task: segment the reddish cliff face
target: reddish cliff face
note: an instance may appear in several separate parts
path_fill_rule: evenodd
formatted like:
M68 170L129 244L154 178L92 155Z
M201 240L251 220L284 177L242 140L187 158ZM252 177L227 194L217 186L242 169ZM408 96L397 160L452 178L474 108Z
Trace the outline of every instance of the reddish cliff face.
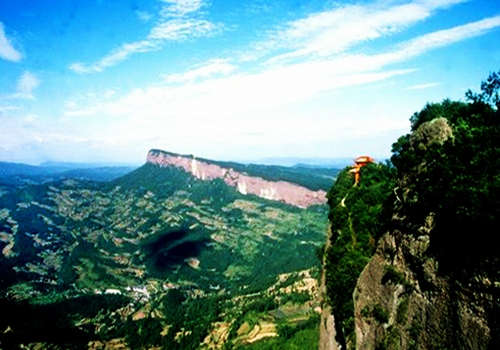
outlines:
M303 208L313 205L322 204L326 204L326 192L321 190L315 191L306 188L289 182L281 181L270 181L257 177L253 177L236 171L231 168L225 168L215 164L211 164L205 161L199 161L194 158L157 151L149 151L146 162L163 167L170 166L174 166L182 169L199 179L204 180L223 179L224 182L230 186L236 187L239 192L243 194L253 194L266 199L280 201L292 205Z

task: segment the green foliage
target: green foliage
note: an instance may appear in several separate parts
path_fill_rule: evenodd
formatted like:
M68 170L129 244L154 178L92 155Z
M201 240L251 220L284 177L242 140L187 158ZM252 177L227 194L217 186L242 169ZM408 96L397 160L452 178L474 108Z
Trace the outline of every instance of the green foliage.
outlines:
M89 339L98 340L125 338L131 348L147 348L155 346L171 349L197 349L216 321L258 321L262 315L278 308L277 298L265 295L264 291L275 283L279 274L292 273L288 284L300 277L294 272L314 268L319 272L320 263L316 257L316 248L324 242L327 207L319 206L302 209L252 196L244 196L222 181L200 181L178 168L146 165L112 183L104 184L71 180L42 185L3 189L0 198L0 231L14 240L13 257L7 258L0 254L0 294L55 306L68 297L88 293L105 293L106 289L115 289L135 300L124 309L103 307L89 316L64 310L68 315L56 314L61 325L53 328L75 339L57 338L50 330L37 331L36 320L48 320L47 327L53 323L53 319L34 312L24 312L34 319L24 325L13 322L17 330L13 335L0 335L4 339L10 339L8 344L19 344L26 331L32 333L28 340L46 340L51 343L69 342L63 347L85 346ZM255 293L250 302L233 302L237 295ZM310 296L292 294L288 301L300 303ZM200 266L190 267L187 258L198 258ZM131 319L140 310L145 313L145 319L135 320ZM171 328L165 337L160 334L168 324ZM149 296L133 291L146 289ZM174 289L164 290L167 283L174 285ZM0 250L9 243L1 241ZM37 337L45 332L47 337Z
M497 111L500 107L500 72L494 72L490 74L486 81L481 82L481 93L478 94L468 90L466 94L467 99L475 103L479 103L480 102L489 104L492 106L496 107Z
M392 225L402 225L394 228L404 232L419 234L419 228L426 223L431 225L430 250L438 258L441 268L454 272L457 278L464 275L472 268L495 275L498 271L498 255L495 240L500 214L500 121L499 108L500 72L491 75L481 86L482 93L467 92L469 103L446 100L440 103L427 104L422 110L411 117L412 134L401 136L393 145L392 168L389 164L385 171L373 172L373 165L362 168L361 185L353 187L353 181L347 169L340 173L335 184L328 194L330 208L329 217L332 224L332 244L327 254L326 269L328 297L333 307L339 339L345 346L345 339L352 334L353 305L351 295L359 275L372 253L376 239ZM408 293L414 287L405 279L403 274L391 266L386 266L381 283L402 284ZM388 314L378 305L362 310L362 317L373 317L382 323L387 322ZM398 305L397 322L404 325L407 321L409 297L407 295ZM410 334L410 348L416 348L422 325L415 319L408 330ZM400 339L395 327L383 342L377 345L381 348L397 348ZM391 222L391 216L394 209L402 220ZM387 251L388 258L392 259L395 252Z
M410 291L413 287L406 279L403 274L394 267L395 266L390 265L386 265L384 268L384 274L381 281L384 285L389 283L402 285L405 287L406 291Z
M393 326L389 326L386 333L385 337L376 345L375 349L378 350L399 350L401 347L401 336L400 331L397 327Z
M369 318L372 317L380 323L387 323L389 318L389 314L388 313L381 305L377 304L373 306L366 305L361 311L361 315L365 318Z
M194 298L187 298L185 294L178 290L172 290L162 299L162 309L164 314L167 315L167 321L170 327L166 336L161 339L161 345L166 348L171 349L198 349L199 345L206 336L213 322L218 321L222 305L222 301L221 297L215 296L210 296ZM150 336L157 336L162 329L156 326L156 332ZM156 338L152 337L146 344L155 344ZM184 332L185 335L176 340L175 337L180 332ZM131 343L128 344L134 348Z
M331 228L332 232L331 247L326 253L326 276L327 294L335 315L338 338L341 343L345 344L347 337L351 335L354 329L353 317L354 311L352 296L358 277L374 252L377 238L388 228L391 213L384 207L384 203L392 200L392 190L394 183L394 170L390 164L372 164L362 168L360 185L355 186L352 174L346 169L340 173L335 184L328 193L328 198L330 207L329 218L332 224Z
M296 333L290 338L285 340L281 337L268 340L259 341L254 344L247 346L242 347L238 349L251 350L292 350L315 349L318 347L318 329L305 329L307 330L302 330Z
M409 349L414 350L418 349L419 339L421 333L423 329L422 321L418 318L414 318L408 330L409 338Z
M282 296L280 302L281 304L285 304L289 302L296 304L303 304L308 301L311 300L311 296L306 292L291 292L293 293L289 293Z
M299 281L301 277L300 277L299 273L291 273L285 280L277 284L277 289L284 288L288 287L288 286L292 285L298 281Z
M423 123L428 122L436 118L440 118L442 117L451 120L455 120L459 119L464 111L467 107L466 103L446 99L441 103L428 103L421 111L414 113L410 119L411 125L411 130L414 131L418 129Z
M435 227L431 236L431 249L442 261L441 266L447 269L459 270L466 266L476 267L486 260L495 259L498 255L495 248L497 220L500 215L500 112L497 107L499 83L497 74L493 74L482 86L483 92L478 95L467 94L472 103L454 102L446 100L441 103L428 105L421 111L412 117L412 129L416 130L426 122L439 118L446 118L454 134L443 143L438 142L428 145L424 148L415 147L410 140L410 135L403 136L394 144L392 161L398 170L398 177L407 184L405 199L401 205L401 212L415 228L423 224L425 217L430 213L434 213ZM470 236L471 232L475 232L473 240Z
M123 331L127 343L131 349L139 349L148 348L152 345L157 346L161 345L163 341L161 334L160 334L163 328L159 320L154 318L146 318L136 321L129 320L125 323Z
M363 318L366 318L371 317L372 313L371 315L371 308L367 305L361 310L361 314Z
M246 350L293 350L316 349L318 348L319 331L318 327L319 321L319 317L316 315L311 317L306 321L298 324L294 326L286 324L278 325L278 331L279 337L263 340L250 345L240 347L237 349Z
M372 315L376 321L377 320L380 323L387 323L389 319L389 315L387 311L381 306L379 304L375 304L372 310Z
M235 309L236 313L237 314L233 315L234 320L232 324L228 339L234 339L237 335L237 331L243 323L250 321L249 324L254 324L256 321L256 314L262 314L275 309L279 307L279 305L276 301L274 296L263 294L265 295L260 295L256 298L249 302L239 303Z
M407 320L407 316L409 303L409 297L403 297L398 306L397 311L396 321L400 324L405 324Z

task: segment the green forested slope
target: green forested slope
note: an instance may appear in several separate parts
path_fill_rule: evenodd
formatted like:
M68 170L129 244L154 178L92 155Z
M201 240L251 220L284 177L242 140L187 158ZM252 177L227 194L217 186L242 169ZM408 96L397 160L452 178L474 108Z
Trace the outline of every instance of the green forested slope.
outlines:
M213 331L226 330L227 346L244 346L252 336L252 329L262 324L267 325L276 342L284 342L298 331L316 327L317 321L307 323L314 315L316 284L319 267L316 251L325 240L326 205L302 209L240 193L220 180L202 181L175 167L162 168L147 164L125 176L109 183L74 180L66 180L39 185L5 188L0 195L0 301L8 315L0 320L0 328L9 332L0 334L0 345L14 347L21 343L40 342L65 348L84 347L90 342L109 342L114 339L133 348L161 346L171 349L195 349ZM283 334L280 327L288 327Z

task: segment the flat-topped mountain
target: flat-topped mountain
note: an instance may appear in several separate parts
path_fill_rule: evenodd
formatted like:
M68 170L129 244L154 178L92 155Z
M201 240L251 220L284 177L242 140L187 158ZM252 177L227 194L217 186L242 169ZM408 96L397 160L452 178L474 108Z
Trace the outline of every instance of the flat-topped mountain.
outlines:
M150 150L147 156L147 162L161 167L174 166L179 168L191 174L198 179L205 180L221 179L228 185L234 187L242 194L252 194L265 199L280 201L292 205L303 208L313 205L326 204L326 192L321 189L313 190L303 185L282 180L273 180L273 174L262 171L263 166L257 171L256 165L247 166L242 164L225 162L217 162L204 159L196 159L194 156L182 155L159 150ZM283 178L297 181L297 174L299 171L292 172L289 170L285 172L286 167L275 167L270 167L270 169L280 169L283 174Z

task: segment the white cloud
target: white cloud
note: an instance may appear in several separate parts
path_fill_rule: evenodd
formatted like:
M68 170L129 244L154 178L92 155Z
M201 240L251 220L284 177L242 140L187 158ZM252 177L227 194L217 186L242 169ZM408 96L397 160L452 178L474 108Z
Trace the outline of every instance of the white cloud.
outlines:
M7 37L5 33L4 26L2 22L0 22L0 58L10 61L17 62L21 60L22 56L20 52L18 51L13 47L11 42Z
M25 116L24 115L23 122L27 124L32 124L37 121L39 120L39 116L35 114L29 114Z
M133 54L137 53L153 51L159 49L159 43L153 41L144 40L140 41L124 44L120 47L114 50L109 54L102 58L101 60L94 64L87 65L80 62L74 63L68 67L75 72L80 74L89 73L100 72L109 67L113 66L122 61L126 59Z
M172 74L165 76L165 81L168 83L179 83L190 82L194 81L198 79L204 79L218 75L226 75L231 73L236 70L236 66L229 64L227 60L221 59L215 59L211 60L205 64L194 68L186 72L182 73Z
M17 82L15 92L7 95L0 96L0 99L35 99L33 93L36 88L40 85L40 81L35 74L28 71L25 71L19 78Z
M2 113L12 111L20 110L21 108L18 106L7 105L3 106L0 106L0 113Z
M264 51L277 48L287 48L292 50L272 58L272 62L309 56L326 57L343 52L357 44L399 32L403 31L410 26L431 16L433 12L467 0L435 0L423 1L416 0L408 3L396 5L392 2L380 1L372 5L347 5L334 8L334 9L313 14L301 19L288 23L285 27L275 31L267 42L258 44L257 48Z
M351 5L315 14L287 24L268 41L260 43L271 64L253 65L223 58L209 59L184 71L162 76L162 80L145 87L138 87L129 92L105 90L74 96L66 102L64 113L58 120L62 125L43 126L40 130L8 137L11 145L21 148L31 139L37 147L67 151L63 156L71 156L68 150L77 149L91 156L114 153L119 157L142 156L148 148L156 147L189 153L205 152L205 157L218 152L226 157L244 154L325 156L340 153L334 148L364 151L365 140L372 139L370 151L390 149L390 142L408 127L408 116L421 106L422 101L399 101L393 98L399 83L396 77L415 73L418 67L407 61L431 50L484 34L500 26L499 16L425 34L403 42L393 42L374 49L372 54L364 54L360 44L397 33L435 14L436 10L461 2L461 0L417 1L388 0L369 6ZM166 41L178 41L212 34L218 28L203 17L204 1L167 1L148 34L143 40L123 44L94 64L73 63L72 69L84 73L101 71L137 53L161 49ZM430 88L439 84L431 80L435 77L420 77L424 83L410 86L409 90ZM356 87L356 101L348 101L351 87ZM46 119L23 121L43 125ZM369 97L378 90L384 90L383 96ZM385 92L392 101L388 107ZM60 147L73 142L75 147ZM358 44L361 49L352 50Z
M72 98L65 101L64 104L64 110L63 117L81 117L90 116L99 111L106 102L112 101L117 98L117 90L113 89L107 89L103 90L90 91L86 93L82 93L72 96ZM81 106L86 106L86 108L82 108Z
M184 40L191 37L193 38L198 37L205 36L213 32L217 27L216 25L206 20L192 19L175 19L166 21L159 24L152 29L148 37L148 40L160 40L177 41Z
M152 14L146 11L136 11L136 14L139 19L144 22L148 22L153 16Z
M404 60L413 57L431 49L437 48L481 35L500 26L500 16L494 16L482 20L469 23L449 29L441 30L421 36L401 45L399 50L393 54L393 60Z
M413 85L406 88L406 90L421 90L430 88L435 87L441 85L441 83L437 82L431 82L429 83L425 83Z
M40 82L39 79L32 73L27 71L22 74L22 75L18 81L17 86L17 93L21 97L33 99L33 91L39 86Z
M348 70L351 66L368 68L373 69L380 69L388 65L400 62L403 62L420 55L431 50L450 45L464 40L483 35L492 30L500 27L500 16L495 16L447 29L441 30L426 34L396 45L393 50L385 53L370 55L347 55L341 60L337 59L329 60L329 62L337 62L339 69Z
M407 116L411 111L370 111L380 116L365 115L361 112L342 111L326 108L315 113L313 123L309 113L304 114L297 111L297 106L307 105L311 99L319 98L326 93L330 96L343 88L364 85L415 72L411 68L391 69L390 65L403 62L430 50L483 34L500 25L499 18L493 17L483 20L423 35L397 45L386 52L369 55L345 54L300 62L269 66L253 73L244 73L226 60L216 59L182 73L165 76L167 85L156 85L137 89L119 98L81 107L75 106L67 111L67 116L84 116L90 121L106 116L111 120L119 121L119 130L113 130L112 134L100 136L104 139L112 139L118 144L125 144L128 139L139 144L175 149L175 145L184 145L181 151L192 152L203 139L213 147L226 145L264 145L275 147L289 147L297 139L302 144L309 142L327 142L333 138L341 139L371 136L404 129L407 125ZM146 140L155 139L153 144ZM336 103L332 100L332 108Z
M106 55L94 64L85 64L80 62L72 63L68 68L79 74L100 72L125 60L134 54L160 50L166 41L181 41L193 38L208 36L217 31L220 26L207 20L198 18L198 12L205 4L204 0L161 0L165 4L160 11L160 18L150 31L148 35L145 39L123 44Z
M161 15L166 17L171 16L185 16L188 14L196 12L202 8L205 4L205 0L160 0L167 4L167 6L163 7L160 13Z

